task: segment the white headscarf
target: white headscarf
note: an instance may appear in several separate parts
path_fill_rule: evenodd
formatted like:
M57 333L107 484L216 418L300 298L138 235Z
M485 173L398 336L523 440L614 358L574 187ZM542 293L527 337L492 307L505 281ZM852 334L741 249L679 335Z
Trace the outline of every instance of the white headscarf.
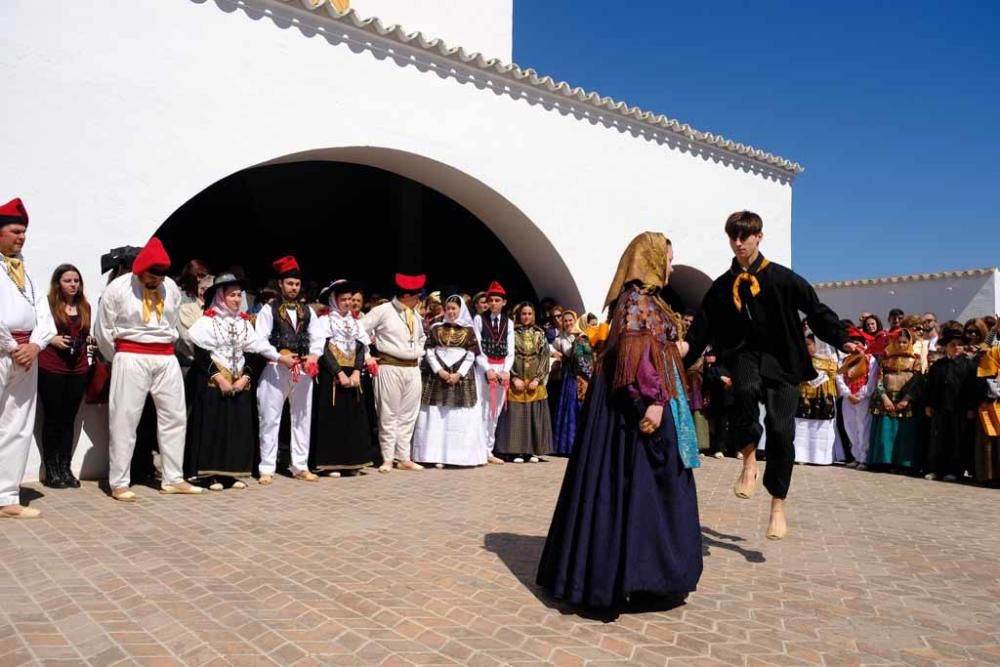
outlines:
M366 346L370 343L370 339L360 319L355 319L349 308L347 314L341 314L337 306L335 290L331 290L328 299L329 312L326 318L327 339L345 354L353 354L356 349L355 342L360 342Z
M240 313L245 312L246 306L245 291L241 299L241 303L238 308L234 310L228 307L225 302L225 292L226 288L234 285L239 286L238 284L232 283L232 284L221 286L215 292L211 308L215 310L218 314L227 317L237 317Z
M449 322L447 318L447 310L445 309L445 314L442 320L434 323L433 326L439 326L446 323L449 323L464 327L473 327L473 320L464 299L461 295L455 294L449 296L444 302L445 308L451 299L458 299L460 306L460 313L454 322Z

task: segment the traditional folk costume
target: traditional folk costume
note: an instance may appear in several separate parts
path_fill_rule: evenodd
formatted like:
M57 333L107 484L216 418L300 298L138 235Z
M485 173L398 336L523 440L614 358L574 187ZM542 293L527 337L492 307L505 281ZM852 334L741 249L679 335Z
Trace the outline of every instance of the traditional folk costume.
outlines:
M877 368L872 356L867 350L853 352L845 358L838 370L836 379L838 392L842 399L840 406L844 428L852 454L857 465L867 465L872 420L871 405L871 398L877 383ZM850 329L851 339L863 345L870 342L870 337L856 329ZM858 402L852 402L849 397L855 397Z
M26 273L23 258L19 255L9 256L0 254L0 508L15 507L11 512L0 510L0 517L34 518L41 513L35 508L19 508L19 488L25 472L35 424L36 395L38 372L38 363L33 363L27 369L13 361L11 354L22 345L35 344L43 351L56 333L45 291L36 291L35 283ZM28 215L21 199L15 199L0 207L0 228L11 224L28 226Z
M496 439L497 425L506 403L509 381L500 380L490 381L486 373L491 370L498 374L511 372L515 359L514 325L506 315L487 311L475 317L474 326L481 352L477 360L477 386L483 410L484 446L488 457L492 457ZM493 281L487 291L487 296L497 296L506 297L506 291L499 282Z
M977 482L985 483L1000 480L1000 376L1000 347L990 346L979 356L977 374L979 379L981 403L978 412L978 425L974 447L974 477Z
M260 377L257 391L260 449L259 471L263 481L271 478L276 470L280 424L285 401L289 402L290 422L290 470L295 477L310 481L315 479L308 468L313 390L313 383L301 365L290 369L271 360L265 367ZM255 329L258 336L268 342L283 355L296 355L303 361L313 350L321 349L323 338L316 325L317 317L313 309L297 300L283 302L280 295L275 301L262 307L256 318ZM272 263L279 281L286 278L301 278L301 270L295 257L287 256Z
M380 471L389 471L394 459L409 469L419 469L411 461L411 442L420 407L422 388L420 361L424 354L426 339L420 315L395 298L391 301L377 306L362 318L363 327L375 337L378 354L378 373L375 379L375 392L379 416L379 438L383 462ZM396 285L398 293L415 293L420 291L426 283L426 275L396 274Z
M357 291L357 287L342 279L333 283L320 293L320 301L328 303L328 312L318 318L318 329L321 333L323 347L315 352L319 354L319 370L318 383L314 391L311 466L314 470L352 474L373 464L378 457L378 446L372 435L366 397L363 391L362 378L369 342L369 336L360 320L355 318L349 310L344 314L338 309L337 298Z
M174 354L181 293L175 282L166 276L156 288L147 288L141 278L143 274L165 275L171 262L159 239L153 237L136 258L130 274L123 275L111 282L102 294L95 336L103 356L112 363L109 416L110 420L109 481L114 499L130 502L137 499L129 489L131 460L136 441L136 431L148 394L152 397L156 410L158 439L162 465L161 493L199 493L203 490L184 482L183 464L187 418L183 378L178 360Z
M527 458L536 463L539 456L546 455L552 451L552 436L551 417L548 407L546 386L550 362L550 348L544 331L539 325L517 325L514 334L515 360L512 367L510 384L507 394L507 409L500 415L496 433L495 452L498 456L514 458L515 462ZM524 388L518 391L514 380L523 380ZM522 304L514 312L514 317L519 321ZM533 390L529 386L533 382L538 384Z
M699 452L708 452L711 448L711 430L707 415L708 399L704 379L704 354L691 368L687 369L686 376L690 407L696 431Z
M702 545L693 468L699 465L696 438L684 394L678 348L680 320L657 295L666 275L667 243L664 235L646 232L633 241L623 257L607 300L613 317L607 347L597 363L581 417L580 432L567 469L538 570L537 583L559 600L590 607L614 607L643 596L670 597L675 602L695 590L703 569ZM663 406L662 421L657 429L643 418L649 405Z
M918 396L922 370L922 361L919 352L914 350L912 330L898 329L885 335L879 345L880 349L884 343L884 353L873 361L875 378L874 394L871 401L872 421L867 464L889 466L911 470L918 464L915 458L917 441L916 424L913 403ZM894 406L892 410L886 409L885 398Z
M799 400L798 385L817 376L806 347L798 312L804 313L810 328L818 338L840 350L847 341L846 329L832 310L820 302L812 286L796 273L759 255L752 265L743 270L734 257L730 270L715 280L706 295L686 338L690 346L686 360L688 367L695 362L709 343L717 353L718 362L732 379L734 410L731 423L738 448L758 444L766 428L767 462L764 473L764 486L774 498L786 498L794 462L795 417ZM760 403L766 406L765 426L760 425Z
M577 323L570 332L562 331L551 344L560 354L559 368L561 372L559 399L554 415L553 432L553 453L568 456L572 451L580 413L593 371L593 354L589 338L580 331Z
M944 356L933 363L928 371L925 387L924 404L932 409L928 464L927 468L935 477L950 480L962 479L966 469L971 469L974 416L979 403L976 383L978 363L960 351L955 357ZM962 340L964 333L961 327L951 328L945 325L939 339L939 348L943 350L951 340Z
M271 362L278 361L278 351L266 340L258 336L247 314L242 309L230 310L223 299L226 286L241 286L241 282L233 274L221 274L205 294L205 301L210 305L188 331L193 347L193 362L188 375L188 386L192 394L185 453L185 474L189 479L198 478L211 482L213 490L222 490L224 481L235 480L237 489L246 487L242 480L251 477L257 440L254 428L254 393L250 382L243 391L223 394L218 382L219 377L231 384L243 377L251 378L245 354L259 354Z
M430 372L424 375L420 410L413 439L413 457L416 461L436 464L460 466L474 466L487 464L480 399L478 394L474 366L480 351L471 316L465 303L459 296L449 296L447 302L458 302L461 310L457 320L434 323L430 330L425 356ZM459 376L459 381L453 385L439 376L442 370Z
M817 353L811 358L817 377L812 380L801 383L799 387L800 396L798 408L796 412L794 445L796 463L806 463L820 465L829 465L833 463L834 442L836 437L836 410L835 405L837 389L836 378L838 365L836 357L822 356Z

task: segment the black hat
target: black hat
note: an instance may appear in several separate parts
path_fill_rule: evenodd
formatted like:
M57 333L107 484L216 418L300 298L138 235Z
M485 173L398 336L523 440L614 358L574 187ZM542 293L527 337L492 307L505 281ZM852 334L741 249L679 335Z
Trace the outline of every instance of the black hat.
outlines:
M212 285L204 292L204 303L206 309L211 307L214 302L216 292L221 288L231 285L236 285L244 289L244 284L243 280L232 273L222 273L215 277Z
M100 257L101 269L101 275L120 267L126 270L131 270L132 265L141 248L130 246L125 246L114 248Z
M944 346L953 340L957 340L964 343L965 337L964 327L957 321L951 321L943 323L937 342L939 348Z
M332 282L321 290L318 297L318 301L323 304L327 304L331 294L336 297L346 293L353 294L361 290L360 284L354 281L340 279Z

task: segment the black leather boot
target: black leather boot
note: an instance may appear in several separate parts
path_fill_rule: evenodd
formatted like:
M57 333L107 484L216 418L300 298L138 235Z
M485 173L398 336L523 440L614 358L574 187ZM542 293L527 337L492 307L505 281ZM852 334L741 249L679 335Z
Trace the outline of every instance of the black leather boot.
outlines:
M58 462L58 457L45 451L46 456L44 462L45 477L43 483L47 488L62 489L67 488L66 482L63 478L61 469Z
M80 481L73 475L71 468L72 457L71 453L62 452L59 458L59 467L61 476L67 488L80 488Z

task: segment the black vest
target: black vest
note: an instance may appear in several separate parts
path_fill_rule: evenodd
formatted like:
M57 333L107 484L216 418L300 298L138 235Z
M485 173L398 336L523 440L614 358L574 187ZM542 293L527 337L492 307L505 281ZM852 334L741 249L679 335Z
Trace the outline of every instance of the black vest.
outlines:
M480 316L482 325L481 343L482 351L488 358L495 359L505 358L508 353L507 337L508 327L511 321L504 315L500 315L499 320L499 335L494 331L492 325L492 313L486 313Z
M303 317L297 319L297 326L293 327L289 321L279 316L279 310L280 304L276 305L272 304L273 322L271 332L268 341L279 351L288 350L302 357L309 355L310 339L308 330L311 314L311 309L303 305Z

